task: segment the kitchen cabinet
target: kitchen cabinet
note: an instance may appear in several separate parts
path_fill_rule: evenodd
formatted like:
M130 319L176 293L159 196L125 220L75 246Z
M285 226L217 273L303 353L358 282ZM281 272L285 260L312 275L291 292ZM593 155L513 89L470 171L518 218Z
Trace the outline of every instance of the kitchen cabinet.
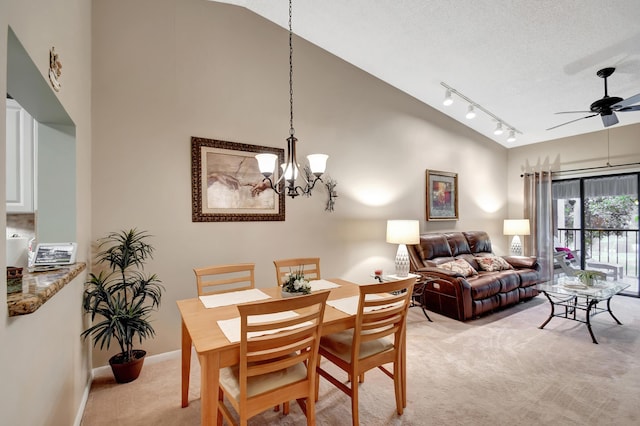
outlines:
M35 121L14 99L6 99L6 213L30 213L35 211L37 202L35 192L36 172L36 160L37 138Z

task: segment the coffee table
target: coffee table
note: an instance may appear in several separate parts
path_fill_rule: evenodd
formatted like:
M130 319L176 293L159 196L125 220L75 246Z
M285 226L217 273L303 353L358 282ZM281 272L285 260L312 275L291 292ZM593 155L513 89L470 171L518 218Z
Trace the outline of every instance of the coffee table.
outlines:
M577 280L565 277L561 277L554 280L536 286L538 290L544 293L550 303L551 309L550 315L539 328L543 329L553 317L558 317L585 323L594 344L598 344L592 329L590 318L602 312L608 312L618 325L623 324L616 318L611 310L610 301L612 297L627 288L629 284L616 281L600 281L591 286L584 285ZM576 314L578 310L585 311L585 319L579 318ZM606 301L606 308L597 305L598 303ZM560 307L560 312L556 312L556 307Z

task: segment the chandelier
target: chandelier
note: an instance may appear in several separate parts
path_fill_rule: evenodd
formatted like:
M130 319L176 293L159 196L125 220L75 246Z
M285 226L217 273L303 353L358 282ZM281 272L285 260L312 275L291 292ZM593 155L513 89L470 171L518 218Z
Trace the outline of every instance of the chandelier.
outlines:
M307 156L309 164L301 167L297 160L296 153L296 144L298 140L295 136L295 132L293 124L293 54L292 31L292 1L289 0L289 88L290 110L290 128L287 140L287 151L286 162L280 166L282 170L278 179L274 182L272 178L276 167L277 155L263 153L255 156L258 162L259 169L264 177L263 182L268 181L270 187L278 194L285 193L292 198L301 195L309 195L317 182L322 181L321 177L325 171L328 155L322 154L312 154Z

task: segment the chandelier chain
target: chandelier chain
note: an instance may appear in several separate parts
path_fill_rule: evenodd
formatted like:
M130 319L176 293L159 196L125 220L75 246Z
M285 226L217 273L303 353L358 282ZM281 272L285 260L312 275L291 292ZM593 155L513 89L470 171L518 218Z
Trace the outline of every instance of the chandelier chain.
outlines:
M293 54L292 31L292 1L290 0L289 3L289 83L290 105L290 135L294 136L295 131L293 125Z

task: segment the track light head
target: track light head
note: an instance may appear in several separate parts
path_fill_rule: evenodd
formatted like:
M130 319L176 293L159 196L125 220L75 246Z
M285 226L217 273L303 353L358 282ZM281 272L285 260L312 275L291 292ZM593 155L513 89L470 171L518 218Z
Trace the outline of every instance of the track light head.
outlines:
M515 142L516 140L515 134L514 130L510 130L509 135L507 139L507 142Z
M473 105L469 105L468 110L466 114L466 118L468 119L472 119L475 118L476 115L475 110Z
M447 89L446 92L445 97L443 101L443 105L445 106L449 106L453 104L453 102L452 93L450 89Z
M503 134L504 130L503 132L502 123L500 122L498 122L496 127L494 131L494 135L499 135Z

